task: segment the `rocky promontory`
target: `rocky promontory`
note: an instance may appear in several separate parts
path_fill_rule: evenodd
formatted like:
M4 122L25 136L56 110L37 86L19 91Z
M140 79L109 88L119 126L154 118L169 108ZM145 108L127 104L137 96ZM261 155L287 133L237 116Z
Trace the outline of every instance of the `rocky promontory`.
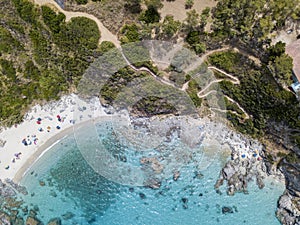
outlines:
M279 163L279 167L285 177L286 183L286 190L284 194L280 198L278 202L278 208L276 214L281 223L287 225L300 225L300 157L297 152L293 152L288 155Z

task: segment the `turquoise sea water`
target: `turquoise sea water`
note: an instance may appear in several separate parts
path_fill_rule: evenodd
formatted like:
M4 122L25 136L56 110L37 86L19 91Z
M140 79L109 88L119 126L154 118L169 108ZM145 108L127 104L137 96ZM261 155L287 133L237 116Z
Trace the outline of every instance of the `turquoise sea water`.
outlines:
M277 200L284 190L284 185L271 180L265 180L267 186L260 191L256 186L254 181L249 184L249 194L238 193L233 196L226 196L225 186L221 190L222 194L215 193L214 186L225 159L218 157L207 169L200 171L191 163L181 168L180 178L175 182L170 176L163 180L161 187L156 190L144 187L121 185L108 180L95 172L83 158L77 146L74 135L69 135L63 139L49 150L35 163L24 177L21 184L27 187L29 194L23 198L28 205L39 206L38 217L45 223L54 217L62 217L62 224L82 224L113 225L147 224L151 225L194 224L213 225L217 224L228 225L238 225L242 224L249 225L276 225L280 224L275 216ZM232 208L232 213L223 214L221 210L223 206Z

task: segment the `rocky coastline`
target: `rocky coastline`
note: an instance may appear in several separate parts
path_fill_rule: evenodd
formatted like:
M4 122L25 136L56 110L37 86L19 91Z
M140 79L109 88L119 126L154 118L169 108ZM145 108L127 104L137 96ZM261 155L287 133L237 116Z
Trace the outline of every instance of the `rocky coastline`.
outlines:
M207 138L214 138L222 145L228 145L231 150L231 159L228 161L220 172L219 178L215 184L216 191L221 194L219 188L222 185L227 185L227 195L233 195L238 192L247 193L248 183L255 181L259 188L264 188L264 179L266 176L273 175L280 180L286 180L286 190L278 201L278 208L276 214L277 217L282 224L293 225L299 225L300 217L300 179L296 174L300 172L296 164L291 163L286 160L282 161L278 169L270 166L267 157L265 157L265 146L254 140L235 132L223 124L214 122L207 120L201 128L205 133ZM0 181L0 202L1 206L0 215L0 224L35 225L43 224L38 218L38 205L30 209L22 203L17 197L19 194L24 195L28 194L25 187L20 186L16 184L11 180ZM163 168L159 161L155 158L142 158L140 164L149 165L156 173L160 173ZM155 179L148 182L148 187L156 189L160 189L161 181ZM55 218L48 221L47 225L54 225L61 224L61 218ZM180 170L173 170L173 178L175 182L180 177ZM228 213L228 209L223 208L224 213ZM248 149L244 154L241 149ZM21 207L23 215L18 212ZM171 136L173 135L166 132Z
M295 157L293 160L289 160L287 157L281 160L279 164L279 169L284 175L286 182L286 190L280 198L278 202L278 208L275 214L282 224L287 225L300 225L300 156L296 153L292 155Z

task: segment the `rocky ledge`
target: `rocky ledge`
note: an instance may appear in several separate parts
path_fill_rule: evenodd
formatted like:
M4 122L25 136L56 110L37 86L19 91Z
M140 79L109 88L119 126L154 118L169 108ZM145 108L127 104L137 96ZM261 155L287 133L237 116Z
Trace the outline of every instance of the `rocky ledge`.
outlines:
M249 159L243 159L236 158L236 159L228 161L220 173L220 176L215 185L215 189L219 192L219 186L223 185L224 181L227 181L227 195L234 195L235 192L242 192L247 193L248 182L253 180L255 178L257 184L260 189L264 187L263 181L265 173L264 174L265 169L264 164L260 161L255 158Z
M280 198L278 202L278 208L276 214L281 223L285 225L300 225L300 153L293 152L283 159L279 164L279 168L285 176L286 184L286 190L284 194Z

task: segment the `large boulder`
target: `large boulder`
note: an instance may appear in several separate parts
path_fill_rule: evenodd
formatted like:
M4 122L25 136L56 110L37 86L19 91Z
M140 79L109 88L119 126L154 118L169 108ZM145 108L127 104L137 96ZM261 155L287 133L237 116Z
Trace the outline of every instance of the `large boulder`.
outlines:
M28 218L27 216L26 225L41 225L41 222L37 219L33 217L29 216Z

